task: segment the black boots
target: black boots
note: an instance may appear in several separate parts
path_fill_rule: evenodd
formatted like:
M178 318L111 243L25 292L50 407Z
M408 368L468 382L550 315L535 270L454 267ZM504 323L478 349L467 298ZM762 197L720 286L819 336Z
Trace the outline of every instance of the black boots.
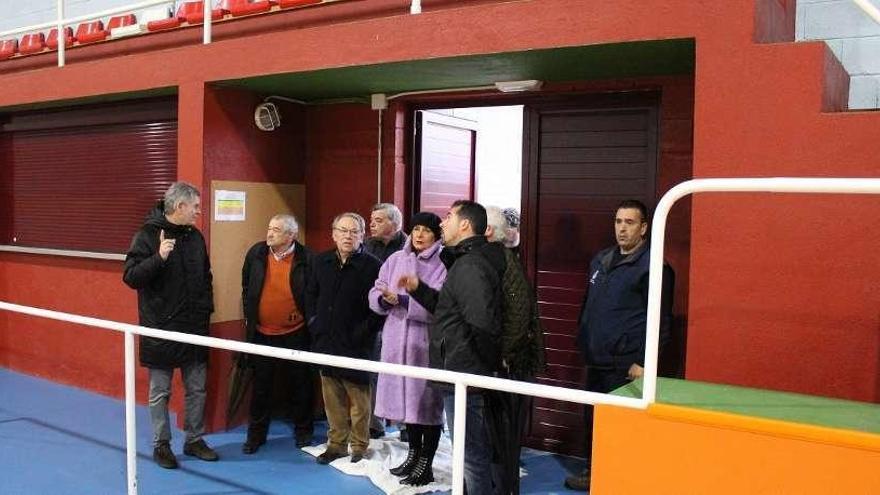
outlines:
M408 452L406 460L400 465L394 468L390 469L390 473L396 476L408 476L414 468L420 456L419 449L410 448Z
M408 477L402 480L401 483L405 485L418 486L422 486L434 481L432 469L432 460L425 456L419 456Z

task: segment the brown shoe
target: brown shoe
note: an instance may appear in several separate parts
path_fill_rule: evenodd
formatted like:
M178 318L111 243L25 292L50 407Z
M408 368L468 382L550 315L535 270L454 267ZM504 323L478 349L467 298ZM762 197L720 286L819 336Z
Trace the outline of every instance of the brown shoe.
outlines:
M203 439L200 439L194 442L185 444L183 451L185 455L193 456L205 461L217 461L219 457L216 452L205 443Z
M571 490L584 491L589 491L590 487L590 470L586 469L580 473L566 477L564 484L565 487Z
M154 448L153 457L154 461L161 467L167 469L174 469L178 468L178 463L176 457L173 453L168 442L161 442Z

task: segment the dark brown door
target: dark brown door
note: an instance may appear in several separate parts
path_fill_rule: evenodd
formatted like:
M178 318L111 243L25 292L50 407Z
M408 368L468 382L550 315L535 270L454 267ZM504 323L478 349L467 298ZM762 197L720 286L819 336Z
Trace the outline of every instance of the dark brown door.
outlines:
M418 200L416 206L417 210L434 212L441 217L445 216L451 204L458 199L474 199L476 132L475 122L468 120L432 111L417 111L416 116L416 155L417 165L415 169L418 176L415 182L417 189L415 196Z
M524 235L526 264L537 288L541 318L545 332L547 371L537 379L539 383L582 389L585 377L583 361L575 345L576 323L585 292L588 262L600 249L614 244L613 219L615 206L623 199L640 199L651 209L655 202L657 151L657 101L654 97L618 95L563 105L526 107L524 151L527 155L524 166ZM527 445L552 451L581 455L585 452L583 406L561 401L535 399L527 436Z

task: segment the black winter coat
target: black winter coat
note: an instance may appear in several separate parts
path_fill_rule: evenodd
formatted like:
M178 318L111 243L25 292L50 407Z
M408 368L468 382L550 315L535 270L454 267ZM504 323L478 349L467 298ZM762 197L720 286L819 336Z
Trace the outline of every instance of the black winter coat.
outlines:
M315 256L306 294L306 319L312 339L312 350L316 352L363 359L370 359L376 336L381 327L382 319L369 309L367 294L377 280L381 262L361 248L350 256L346 263L341 266L335 249L321 253ZM321 370L322 374L362 384L370 383L368 372L323 366Z
M455 257L444 284L439 292L434 310L434 319L429 329L429 361L432 368L486 375L491 375L500 369L500 342L502 330L502 275L506 265L504 247L499 243L489 243L484 236L474 236L463 241L450 251Z
M259 306L267 268L267 260L270 253L268 245L264 242L259 242L250 248L245 257L242 272L242 301L246 327L246 338L247 342L253 342L259 322ZM313 252L298 242L294 241L294 263L291 269L289 282L293 298L300 311L305 312L305 292L310 275L313 258Z
M164 217L161 201L148 215L144 225L134 236L125 260L123 279L126 284L138 292L139 322L141 326L200 335L208 335L210 315L213 311L212 273L204 238L196 227L172 224ZM152 368L172 368L207 359L207 348L160 339L141 336L139 354L141 365ZM162 260L158 253L159 239L162 229L166 239L175 239L176 243L167 260Z

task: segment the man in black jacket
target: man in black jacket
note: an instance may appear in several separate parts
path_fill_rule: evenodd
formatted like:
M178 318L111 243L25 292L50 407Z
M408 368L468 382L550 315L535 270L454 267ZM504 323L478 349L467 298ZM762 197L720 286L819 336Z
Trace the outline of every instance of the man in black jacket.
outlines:
M617 244L599 252L590 263L587 293L579 316L577 343L583 354L587 367L586 391L608 393L643 375L645 355L650 250L646 237L648 226L647 208L638 200L625 200L616 208L614 229ZM672 317L674 274L669 266L665 264L662 284L660 342L661 348L668 339ZM572 490L589 491L590 483L592 449L588 449L586 469L579 474L567 477L564 485ZM587 405L585 423L588 442L593 443L593 406Z
M432 368L491 376L500 369L500 343L502 327L502 275L506 266L504 248L501 243L489 243L484 234L487 228L486 208L470 200L459 200L454 203L441 225L446 254L442 257L449 270L445 283L438 293L412 277L403 278L400 282L424 308L433 311L434 319L429 329L429 361ZM492 466L492 447L486 420L484 395L478 391L468 393L466 411L465 484L468 495L493 494ZM454 431L454 392L444 385L444 404L450 433Z
M213 311L212 275L204 237L194 225L200 213L200 192L193 186L182 181L171 185L160 202L149 214L142 228L135 234L125 260L123 281L138 292L139 322L142 326L199 335L208 335L210 315ZM140 363L149 369L150 382L149 405L154 435L154 459L161 467L172 469L179 465L170 447L171 436L167 406L171 395L171 379L175 368L180 368L185 388L185 427L186 437L183 452L207 461L216 461L219 457L204 441L204 409L206 396L207 348L149 337L140 337Z
M311 268L312 252L297 241L299 226L294 216L280 213L270 219L265 240L251 247L245 257L242 273L242 299L246 328L247 342L289 349L310 350L310 337L304 316L305 292ZM254 369L253 393L250 406L250 418L246 442L241 446L244 454L254 454L265 441L271 419L271 399L276 368L286 376L286 385L292 396L296 445L301 448L311 443L313 432L314 389L310 365L306 363L259 356L251 356Z
M370 310L367 297L377 278L381 264L377 258L365 252L362 246L365 224L360 214L348 212L337 216L332 223L332 237L335 243L335 248L315 256L312 276L309 281L306 297L306 317L312 337L312 349L316 352L363 359L370 359L376 333L379 328L379 318ZM365 456L369 442L368 426L371 417L369 376L367 372L325 366L321 368L322 391L329 424L327 450L316 458L319 464L327 464L338 458L346 456L351 444L351 462L357 463Z

